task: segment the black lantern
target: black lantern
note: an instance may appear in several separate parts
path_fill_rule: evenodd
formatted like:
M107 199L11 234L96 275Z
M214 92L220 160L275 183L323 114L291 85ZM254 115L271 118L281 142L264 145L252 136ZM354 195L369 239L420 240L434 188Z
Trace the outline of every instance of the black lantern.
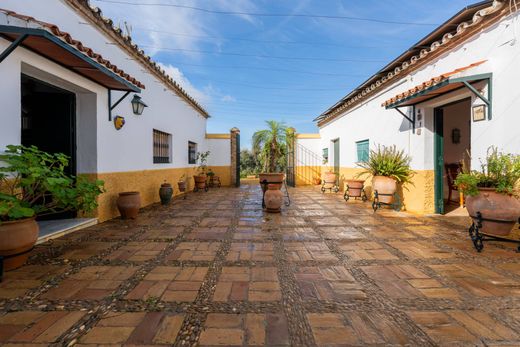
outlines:
M461 137L461 133L460 129L456 128L452 129L452 143L455 144L459 144L460 142Z
M142 98L137 95L135 93L131 102L134 115L142 115L143 112L145 107L147 107L147 105L140 99Z

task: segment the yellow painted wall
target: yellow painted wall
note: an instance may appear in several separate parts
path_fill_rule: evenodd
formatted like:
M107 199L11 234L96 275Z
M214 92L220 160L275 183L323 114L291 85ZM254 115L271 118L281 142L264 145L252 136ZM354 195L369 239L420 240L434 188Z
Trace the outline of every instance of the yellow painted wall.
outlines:
M295 171L296 177L296 184L297 186L308 185L314 185L314 179L317 178L321 178L321 166L297 166Z
M188 183L187 188L190 192L194 187L192 175L196 172L196 168L172 168L168 169L149 170L125 172L90 174L82 174L92 179L99 179L105 181L105 188L106 192L100 195L98 199L98 208L94 215L102 222L115 217L120 216L116 206L116 201L119 193L127 191L139 191L141 195L141 203L143 207L160 201L159 194L159 189L161 184L166 181L172 184L174 188L174 194L179 195L177 184L180 177L184 174L188 177L187 181ZM223 186L230 186L230 166L221 166L217 167L211 166L213 172L220 177Z
M408 183L404 188L399 189L399 194L401 195L404 208L406 211L422 214L434 213L434 170L416 170L412 181L413 185ZM345 180L354 178L363 170L359 168L350 168L342 167L340 170L340 187L342 191L344 190ZM371 178L364 175L361 179L366 178L365 185L365 191L370 200L372 200L372 189ZM328 169L324 166L323 171L324 172Z

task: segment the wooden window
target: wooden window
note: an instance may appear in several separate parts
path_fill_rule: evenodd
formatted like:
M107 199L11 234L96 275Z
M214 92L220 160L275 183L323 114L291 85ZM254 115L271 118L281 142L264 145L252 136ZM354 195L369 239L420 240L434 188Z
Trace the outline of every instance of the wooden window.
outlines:
M154 129L153 132L153 163L171 163L171 134L167 133Z
M362 140L364 141L360 141L356 142L357 152L357 162L367 162L369 159L369 140Z
M197 148L197 144L193 142L189 141L188 144L188 163L191 164L196 164L196 158Z

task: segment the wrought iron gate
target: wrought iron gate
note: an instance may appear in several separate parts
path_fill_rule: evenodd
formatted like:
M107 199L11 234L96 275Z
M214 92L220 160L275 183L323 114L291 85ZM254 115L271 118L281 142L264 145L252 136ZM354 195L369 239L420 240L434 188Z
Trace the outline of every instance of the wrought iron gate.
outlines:
M295 156L296 156L295 149L295 141L288 141L287 146L287 153L286 160L287 158L286 167L286 179L287 185L292 186L290 187L295 187L296 183L295 164L296 163Z

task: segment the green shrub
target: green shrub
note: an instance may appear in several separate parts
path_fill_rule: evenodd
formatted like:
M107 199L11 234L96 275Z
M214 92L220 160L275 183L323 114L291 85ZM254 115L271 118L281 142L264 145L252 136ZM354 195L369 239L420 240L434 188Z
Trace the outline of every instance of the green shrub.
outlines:
M29 147L9 145L4 153L0 155L0 196L0 221L15 220L40 215L50 214L62 211L75 210L89 213L97 207L96 197L103 192L103 181L98 180L90 181L83 177L68 176L64 171L69 162L69 157L63 154L51 154L39 150L34 146Z
M497 192L505 194L518 195L518 189L514 188L520 179L520 155L514 154L498 152L497 147L490 147L488 150L485 163L481 163L481 171L477 171L463 172L457 176L455 183L464 194L470 196L478 195L478 188L495 188Z
M398 150L395 145L391 146L386 146L378 145L375 150L370 150L369 159L365 162L358 163L358 166L364 169L357 177L368 174L374 176L384 176L393 178L400 184L411 183L411 179L414 174L410 167L411 158L402 150Z

